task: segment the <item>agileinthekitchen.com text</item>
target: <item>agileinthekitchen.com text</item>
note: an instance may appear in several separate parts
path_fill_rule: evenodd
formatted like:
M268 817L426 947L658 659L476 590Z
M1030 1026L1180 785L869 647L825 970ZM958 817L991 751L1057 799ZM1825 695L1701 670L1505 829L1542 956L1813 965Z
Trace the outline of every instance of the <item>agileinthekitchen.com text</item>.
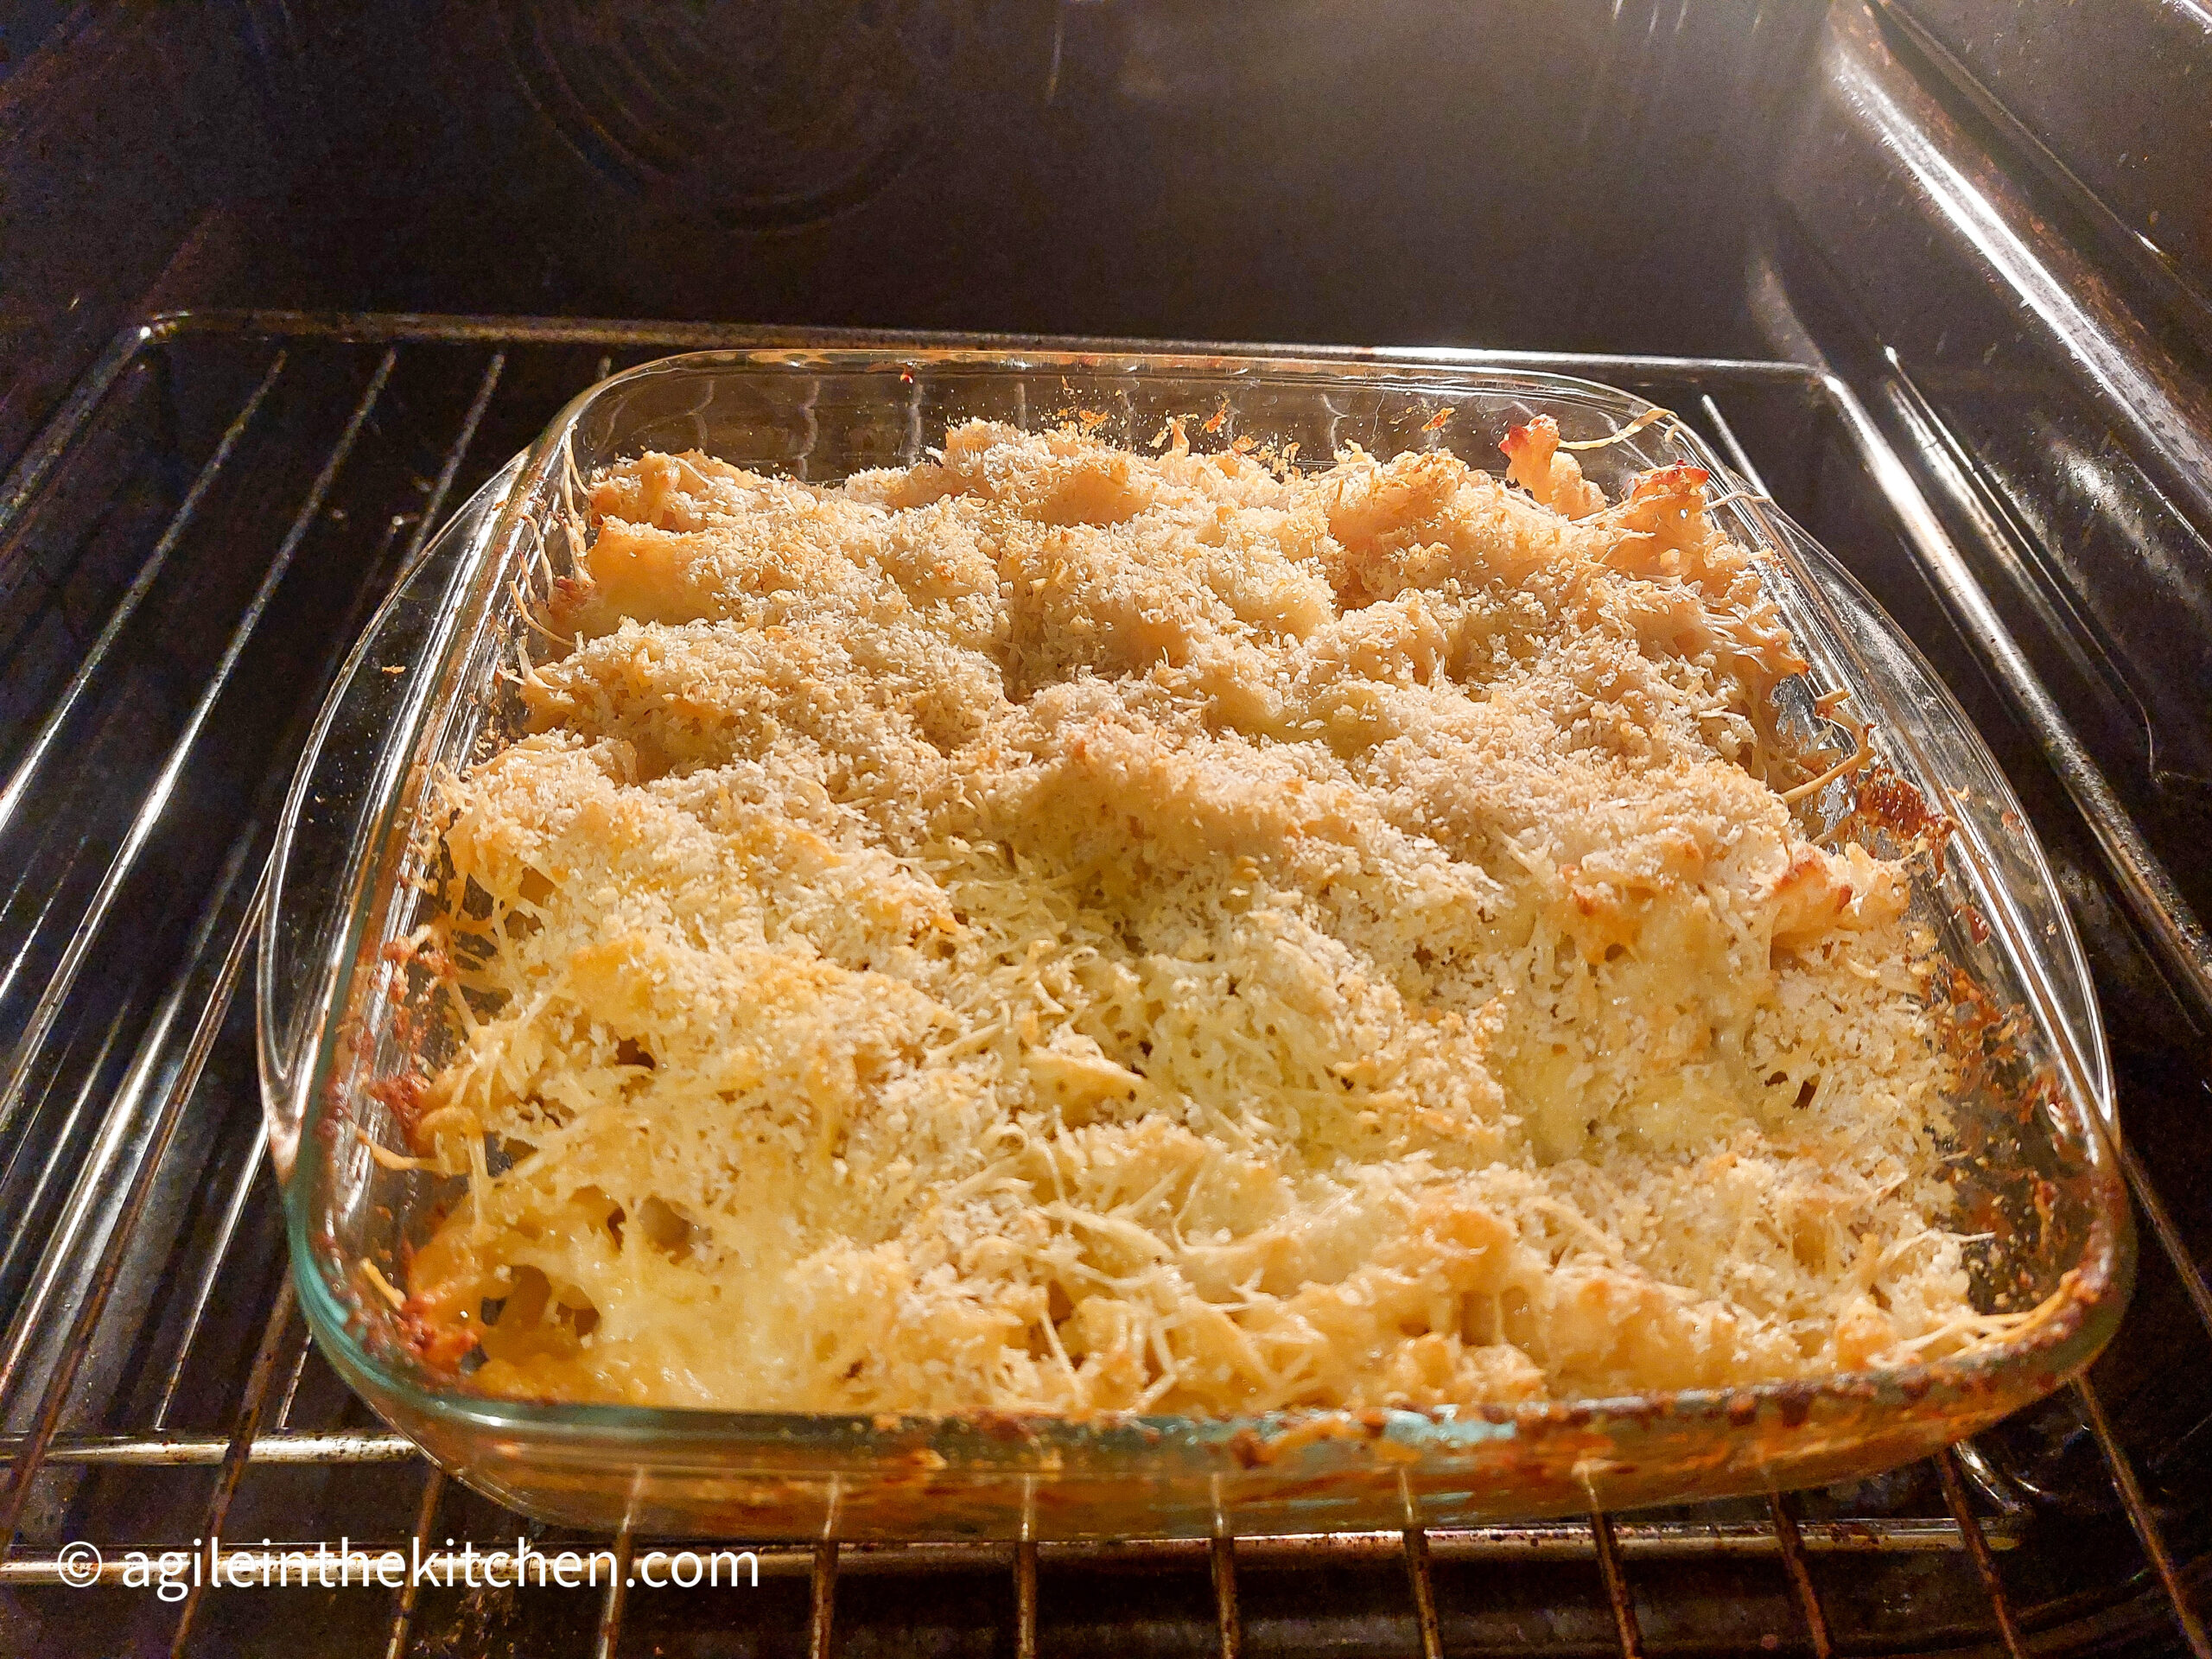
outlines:
M60 1550L55 1566L58 1581L73 1588L104 1585L151 1590L164 1602L181 1601L196 1585L213 1589L383 1587L481 1588L520 1587L604 1588L619 1581L627 1587L694 1589L758 1586L759 1560L752 1550L651 1549L635 1552L626 1564L613 1548L541 1549L518 1535L512 1548L486 1550L448 1538L444 1549L426 1549L419 1538L407 1548L353 1548L349 1538L298 1547L278 1546L265 1539L257 1547L232 1548L215 1539L194 1540L192 1548L162 1551L131 1549L111 1562L90 1542L71 1542Z

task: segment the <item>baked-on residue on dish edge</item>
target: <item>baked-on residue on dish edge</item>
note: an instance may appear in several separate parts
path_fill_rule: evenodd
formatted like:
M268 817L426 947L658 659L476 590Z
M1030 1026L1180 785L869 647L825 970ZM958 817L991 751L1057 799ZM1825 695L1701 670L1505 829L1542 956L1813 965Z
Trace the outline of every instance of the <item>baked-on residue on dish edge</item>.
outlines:
M523 684L531 734L442 784L435 825L441 910L413 945L448 980L455 1051L410 1096L414 1148L468 1186L404 1274L407 1317L428 1361L499 1395L749 1409L1191 1413L1581 1397L1820 1375L1951 1352L2018 1317L1975 1315L1943 1173L1947 1072L1901 864L1811 841L1784 801L1837 759L1777 739L1771 690L1801 666L1743 551L1713 526L1695 468L1654 472L1610 505L1540 419L1508 439L1510 484L1438 450L1378 461L1354 449L1319 473L1171 440L1150 454L974 422L922 464L823 486L750 474L700 454L644 456L592 480L589 550L556 593Z

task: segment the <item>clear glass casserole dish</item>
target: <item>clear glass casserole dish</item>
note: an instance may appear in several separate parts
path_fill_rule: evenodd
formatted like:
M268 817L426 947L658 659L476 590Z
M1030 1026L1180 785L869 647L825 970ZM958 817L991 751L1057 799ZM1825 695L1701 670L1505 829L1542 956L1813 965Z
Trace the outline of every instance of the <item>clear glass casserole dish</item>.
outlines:
M543 1519L661 1534L855 1539L1249 1535L1478 1521L1782 1489L1858 1476L1928 1453L2053 1389L2091 1359L2116 1327L2132 1279L2132 1230L2113 1155L2111 1077L2087 969L2039 850L1988 753L1907 641L1836 562L1723 467L1691 431L1622 392L1545 373L1229 358L789 349L690 354L629 372L587 391L446 526L376 618L350 658L302 762L278 838L257 980L263 1087L299 1297L325 1354L365 1400L460 1479ZM982 416L1030 428L1078 408L1118 443L1141 444L1173 416L1215 414L1193 447L1255 438L1325 456L1352 442L1379 457L1436 446L1497 472L1508 429L1548 414L1570 441L1628 435L1581 456L1587 476L1614 497L1641 471L1685 463L1713 474L1716 523L1761 557L1758 572L1810 669L1780 690L1784 721L1815 736L1817 693L1846 689L1874 724L1879 786L1838 779L1802 810L1892 853L1910 838L1896 826L1948 820L1941 855L1916 859L1913 904L1967 986L1980 1052L1953 1111L1959 1226L1984 1236L1969 1253L1978 1308L2039 1309L2033 1322L1949 1359L1811 1381L1542 1403L1197 1419L874 1418L539 1403L472 1395L419 1365L391 1286L456 1181L379 1161L369 1143L399 1144L387 1081L431 1058L438 1021L416 1016L398 944L418 922L430 779L492 752L520 728L510 675L547 587L572 565L569 510L581 478L648 449L698 449L740 466L821 482L913 461L954 422Z

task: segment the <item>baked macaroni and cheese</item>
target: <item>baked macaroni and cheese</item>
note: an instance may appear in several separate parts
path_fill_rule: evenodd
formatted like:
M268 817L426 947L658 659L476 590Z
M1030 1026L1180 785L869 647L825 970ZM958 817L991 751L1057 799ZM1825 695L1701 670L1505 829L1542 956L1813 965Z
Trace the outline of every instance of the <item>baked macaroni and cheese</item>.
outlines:
M1974 1313L1945 1173L1948 1065L1928 1002L1932 944L1910 918L1902 864L1809 836L1790 804L1859 761L1779 736L1772 690L1802 665L1739 549L1708 519L1702 472L1661 470L1609 504L1541 419L1510 437L1506 480L1440 451L1298 468L1252 453L1193 454L1176 428L1148 453L976 422L921 464L824 486L748 474L700 454L649 454L591 481L588 550L557 588L522 681L531 732L443 785L435 823L437 912L410 948L446 984L452 1057L402 1095L416 1153L467 1186L404 1273L407 1319L427 1358L497 1395L786 1411L1243 1414L1278 1408L1502 1402L1812 1376L1957 1351L2009 1321Z

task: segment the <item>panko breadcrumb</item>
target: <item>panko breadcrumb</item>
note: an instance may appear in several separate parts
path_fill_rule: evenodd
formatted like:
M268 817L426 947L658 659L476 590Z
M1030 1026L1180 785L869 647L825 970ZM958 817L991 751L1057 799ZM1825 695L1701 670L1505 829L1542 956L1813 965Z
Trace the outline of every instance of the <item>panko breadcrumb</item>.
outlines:
M1980 1335L1943 1173L1943 1060L1900 863L1810 841L1783 799L1830 761L1777 738L1772 690L1802 666L1740 550L1707 518L1702 472L1660 470L1610 505L1540 419L1508 439L1505 480L1442 451L1340 457L1310 475L1242 454L1133 453L1079 434L963 424L923 463L826 486L747 473L701 454L649 454L592 480L588 549L541 621L560 653L524 675L530 733L447 784L436 826L444 906L419 943L448 976L456 1046L422 1092L415 1149L468 1182L404 1280L429 1354L498 1395L786 1411L1240 1414L1284 1408L1496 1403L1802 1377L1954 1351Z

